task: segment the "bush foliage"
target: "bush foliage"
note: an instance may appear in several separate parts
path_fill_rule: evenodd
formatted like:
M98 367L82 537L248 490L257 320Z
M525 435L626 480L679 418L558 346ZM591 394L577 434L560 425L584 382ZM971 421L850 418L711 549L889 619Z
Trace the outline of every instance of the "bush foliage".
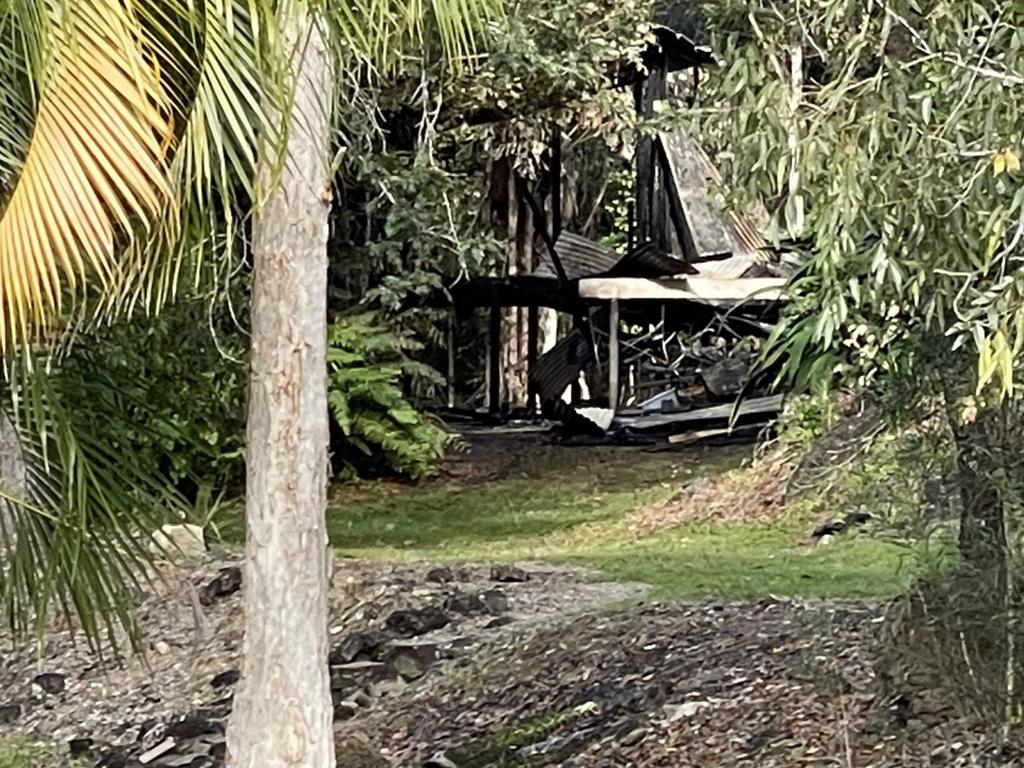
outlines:
M379 474L384 467L414 479L434 473L453 438L437 421L419 411L406 396L403 384L417 379L421 385L440 386L444 380L435 370L410 358L408 353L421 347L408 332L390 330L375 323L370 314L339 319L328 330L329 406L335 429L332 438L336 469L344 475Z

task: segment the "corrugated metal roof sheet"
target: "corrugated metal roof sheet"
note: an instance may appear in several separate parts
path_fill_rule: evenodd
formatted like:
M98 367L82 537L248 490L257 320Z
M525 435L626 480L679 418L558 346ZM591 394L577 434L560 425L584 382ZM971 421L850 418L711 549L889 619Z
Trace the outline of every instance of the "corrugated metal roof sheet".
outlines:
M594 352L580 329L574 329L571 333L556 343L554 347L538 359L535 369L531 373L531 379L547 412L555 402L561 402L560 398L567 388L594 359Z
M562 232L555 246L567 278L573 280L604 275L624 277L665 277L684 274L696 274L695 270L683 259L663 252L652 244L645 244L631 251L624 256L613 250L573 233ZM540 263L533 273L535 277L555 277L557 273L549 255L545 251Z
M573 233L562 232L555 245L560 261L568 279L575 280L583 277L606 273L612 269L621 258L619 254L612 250ZM533 274L537 276L550 277L557 276L550 254L545 251L538 266Z

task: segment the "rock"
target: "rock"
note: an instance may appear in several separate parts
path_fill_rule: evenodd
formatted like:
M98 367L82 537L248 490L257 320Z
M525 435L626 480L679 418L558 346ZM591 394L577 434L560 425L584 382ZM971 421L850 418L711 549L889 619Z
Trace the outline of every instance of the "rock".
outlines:
M44 673L36 676L33 680L33 684L38 687L47 694L55 695L64 692L66 685L66 678L64 675L55 673Z
M694 701L685 703L678 705L666 705L664 708L667 723L674 723L693 716L705 708L712 706L712 702L708 701Z
M400 677L408 681L418 679L423 676L428 669L435 664L440 655L436 644L426 643L395 643L390 648L390 665Z
M204 713L197 712L183 717L167 725L166 730L167 736L178 741L190 740L206 734L224 734L224 724L211 719Z
M18 704L5 704L0 706L0 724L10 724L18 720L22 714L22 707Z
M484 592L479 596L485 610L492 615L496 615L504 613L509 610L509 603L506 595L501 589L494 589Z
M88 737L72 738L67 742L68 753L72 760L77 760L82 758L91 757L94 751L95 743L93 739Z
M359 708L357 704L350 700L343 700L334 706L334 720L345 720L353 718L357 713Z
M826 534L817 539L817 546L829 546L835 542L835 536L831 534Z
M194 560L203 557L206 553L205 535L202 527L188 524L171 524L163 526L152 535L152 549L156 554L189 560Z
M625 736L621 738L619 742L621 746L630 747L640 743L645 737L647 732L646 728L640 727L628 732Z
M426 580L435 583L451 583L454 579L454 575L451 568L445 566L432 568L426 575Z
M401 637L416 637L447 626L450 620L446 614L438 608L429 607L421 610L397 610L386 618L386 626Z
M482 595L458 592L446 598L444 605L446 610L465 615L471 615L485 612L486 609L481 596Z
M393 666L397 674L403 679L410 682L419 679L425 674L426 670L417 664L416 660L410 657L403 656L394 659Z
M237 683L240 678L240 672L237 670L228 670L218 674L209 682L214 689L219 689L232 686Z
M162 641L157 641L154 645L154 650L157 654L161 655L165 655L169 654L171 650L170 646L166 642Z
M387 643L390 638L383 632L354 632L344 637L331 651L329 657L329 664L334 665L345 664L362 660L377 660L376 656L381 647Z
M520 583L528 581L530 577L528 573L519 567L510 565L496 565L491 568L491 580L496 582L505 583Z
M242 573L240 568L235 566L221 569L218 575L200 590L200 602L205 606L210 606L219 599L235 593L241 588L242 580Z

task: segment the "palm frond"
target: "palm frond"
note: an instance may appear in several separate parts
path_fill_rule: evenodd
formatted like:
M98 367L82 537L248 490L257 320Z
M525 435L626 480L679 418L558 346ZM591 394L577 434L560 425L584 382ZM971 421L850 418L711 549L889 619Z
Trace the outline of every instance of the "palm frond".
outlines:
M399 66L404 57L413 54L429 56L436 47L451 68L459 68L479 52L490 25L503 17L503 4L498 0L432 0L425 6L423 0L346 0L342 2L324 2L322 12L331 30L329 38L333 44L339 61L360 63L376 70L391 72Z
M98 409L107 422L98 425L93 410L82 407L82 403L114 398L122 402L134 389L129 382L113 382L99 376L91 380L61 377L19 358L1 406L0 435L9 449L12 424L24 459L25 476L0 490L0 596L7 621L16 632L41 631L56 611L75 621L98 650L103 636L116 650L123 639L134 641L132 614L141 580L149 579L154 556L152 532L168 521L181 521L188 506L165 479L132 464L132 456L108 438L118 430L109 421L111 413L131 413L128 401L118 407ZM4 480L11 481L9 466Z
M182 109L186 119L169 170L170 182L181 213L147 241L137 240L124 256L119 285L104 308L102 320L142 305L149 313L162 307L181 287L197 288L204 274L218 276L231 269L233 249L243 218L260 195L258 165L262 148L279 146L284 132L266 107L268 100L285 98L281 64L268 54L271 47L271 6L261 0L207 0L196 14L177 0L135 0L169 63L168 68L174 82L190 82L192 88ZM191 32L186 34L174 27L188 18ZM174 64L184 55L192 64Z
M61 313L66 296L85 297L85 281L94 278L109 286L117 269L117 247L158 214L168 215L171 190L167 180L166 155L171 136L168 98L146 47L140 21L117 0L94 0L63 5L48 4L49 15L35 20L44 27L35 33L53 36L40 74L40 94L31 137L17 180L6 202L0 225L0 351L44 337L53 318Z

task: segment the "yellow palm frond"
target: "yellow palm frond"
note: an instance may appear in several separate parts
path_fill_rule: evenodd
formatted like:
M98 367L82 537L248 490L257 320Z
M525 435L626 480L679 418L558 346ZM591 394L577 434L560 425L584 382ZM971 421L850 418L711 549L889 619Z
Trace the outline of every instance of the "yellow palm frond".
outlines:
M44 336L53 317L60 315L66 295L84 295L86 279L95 278L108 286L118 269L117 251L158 214L165 217L173 213L166 157L172 133L169 103L137 20L116 0L85 0L51 11L51 46L31 137L19 176L0 219L0 352Z

